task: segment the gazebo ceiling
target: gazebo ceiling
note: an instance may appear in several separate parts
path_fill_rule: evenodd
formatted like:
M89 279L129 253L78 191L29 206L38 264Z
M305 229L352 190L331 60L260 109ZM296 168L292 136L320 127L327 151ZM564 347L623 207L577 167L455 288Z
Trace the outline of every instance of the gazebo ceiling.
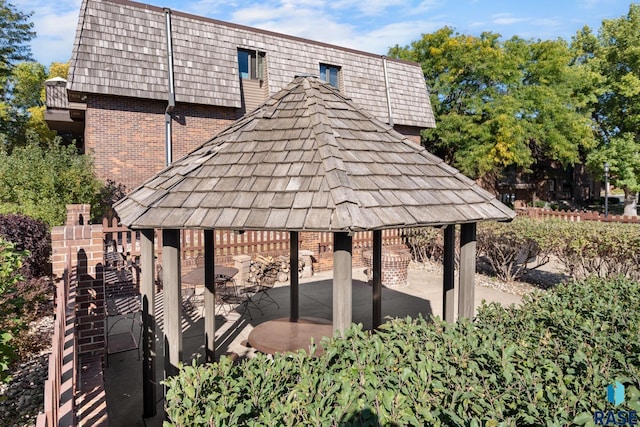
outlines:
M240 119L211 140L165 169L133 191L115 206L122 223L133 228L217 228L242 230L261 229L300 231L352 231L419 226L432 226L493 220L511 220L516 214L470 179L421 147L364 111L334 88L315 77L300 76L256 110Z

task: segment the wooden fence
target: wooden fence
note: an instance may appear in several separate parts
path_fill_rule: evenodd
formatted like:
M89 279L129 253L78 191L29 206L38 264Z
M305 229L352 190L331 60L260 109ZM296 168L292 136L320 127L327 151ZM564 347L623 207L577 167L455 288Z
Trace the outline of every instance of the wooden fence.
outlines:
M60 425L75 425L75 400L77 369L77 346L75 334L75 296L70 283L77 278L72 277L72 269L70 264L71 254L69 253L66 270L63 280L57 284L55 303L55 314L51 354L49 355L48 372L48 377L44 385L44 413L39 414L36 421L36 427L52 427Z
M231 259L233 256L245 254L256 254L285 253L289 251L289 233L281 231L255 231L237 232L230 230L215 230L215 258ZM140 255L140 233L119 224L117 218L110 219L104 218L103 223L103 229L106 245L113 245L117 251L135 257ZM180 252L182 261L194 260L204 253L204 235L203 230L182 230L180 234ZM160 230L156 230L154 243L156 255L161 259L162 247L162 234Z
M525 208L517 210L518 215L534 218L547 219L559 219L569 221L594 221L609 222L632 223L640 223L640 218L620 215L609 215L606 217L601 213L593 211L557 211L541 208Z
M372 248L373 236L373 231L364 231L362 232L356 232L352 240L352 246L354 251L360 250L364 250ZM382 246L394 246L403 244L401 230L395 229L382 230ZM318 254L321 256L326 253L332 253L333 249L333 233L320 233L318 248Z
M253 231L237 232L229 230L215 230L215 254L216 258L231 262L232 257L238 255L249 255L260 254L264 255L285 254L289 252L289 233L284 231ZM117 246L117 251L134 257L140 255L140 234L118 224L118 219L114 218L110 220L105 218L103 222L103 231L105 235L105 242ZM204 252L204 239L202 230L182 230L180 246L181 258L183 262L195 259ZM353 247L354 251L372 248L372 231L356 232L353 239ZM333 233L319 233L317 247L314 251L318 255L333 252ZM395 229L383 230L383 246L395 246L403 243L401 232ZM162 233L156 230L155 237L155 249L157 256L161 258L162 246Z

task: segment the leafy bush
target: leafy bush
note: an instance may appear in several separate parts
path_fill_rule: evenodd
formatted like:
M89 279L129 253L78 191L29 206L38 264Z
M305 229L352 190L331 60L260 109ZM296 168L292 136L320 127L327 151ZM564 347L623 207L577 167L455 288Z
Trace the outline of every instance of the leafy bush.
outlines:
M518 217L510 223L479 223L477 230L477 255L491 267L491 272L503 280L510 281L519 279L528 271L539 267L547 263L552 255L562 263L567 273L575 280L580 280L593 275L600 277L612 277L620 275L633 279L640 280L640 226L636 224L588 221L577 222L558 220L540 220ZM404 240L411 250L415 261L428 261L442 262L443 250L443 231L431 228L407 230Z
M413 259L417 262L442 262L444 255L444 243L442 230L430 227L424 227L420 228L409 228L403 230L403 238L412 255Z
M554 290L525 297L521 308L504 308L498 304L482 305L475 323L464 319L452 325L436 319L399 319L391 321L373 334L355 325L346 332L345 337L323 341L324 353L315 359L302 352L268 358L262 355L236 365L224 357L219 363L181 367L179 374L167 380L166 408L170 425L183 426L210 425L333 425L538 426L581 425L593 420L593 411L613 409L606 399L606 386L617 380L626 386L626 401L615 410L640 410L640 310L640 283L625 279L606 280L594 279L560 286Z
M18 282L15 291L0 298L0 304L7 313L13 313L12 323L15 327L12 345L19 359L23 360L51 345L51 337L48 330L41 330L31 334L28 327L31 322L36 321L44 316L53 314L53 308L51 296L55 291L49 277L40 277ZM0 315L0 325L3 323Z
M0 236L16 244L17 248L28 251L29 255L24 261L23 265L20 271L27 279L37 278L50 275L51 271L50 257L51 253L51 238L49 230L46 224L42 222L26 216L10 214L8 215L0 215Z
M17 283L24 278L17 273L22 264L22 260L27 254L22 251L18 251L13 243L4 240L0 238L0 381L6 381L8 378L8 372L10 363L17 358L13 341L15 334L20 330L21 326L20 319L15 316L14 306L19 303L12 296L17 287Z
M518 218L510 223L500 223L492 222L479 224L477 231L477 254L487 261L496 276L505 281L511 281L519 279L530 269L536 268L546 263L553 248L549 243L547 236L554 232L543 223L525 218Z
M93 223L100 223L105 217L110 219L114 217L115 213L112 206L119 200L126 196L126 186L118 183L108 178L106 184L102 187L98 193L96 203L93 203L91 207L92 213L91 212Z
M74 203L92 203L102 185L94 176L92 163L89 156L78 154L75 146L64 146L57 137L43 148L38 140L33 140L23 147L17 147L9 154L0 149L0 213L20 213L42 221L51 226L63 224L66 217L66 205Z
M477 230L477 251L479 256L488 263L493 274L506 281L517 280L530 269L539 267L549 261L549 256L554 248L547 237L550 232L552 236L554 231L541 222L524 218L517 218L509 223L479 223ZM404 231L405 243L409 248L415 261L422 262L442 262L444 254L443 230L431 228L413 228ZM456 250L456 265L459 258L459 233L457 233L455 246ZM534 265L529 265L528 261L533 261Z

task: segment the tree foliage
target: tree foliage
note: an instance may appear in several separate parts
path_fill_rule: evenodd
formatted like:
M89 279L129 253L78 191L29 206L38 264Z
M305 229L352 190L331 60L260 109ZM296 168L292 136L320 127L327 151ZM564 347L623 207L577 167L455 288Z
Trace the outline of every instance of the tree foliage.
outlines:
M568 45L563 40L547 41L528 41L516 37L501 43L498 34L484 33L479 37L456 33L448 26L433 33L423 35L421 39L404 48L397 46L389 51L390 56L420 62L431 94L431 101L438 123L437 128L423 131L424 145L473 178L496 179L509 167L525 172L532 172L537 167L547 166L542 162L553 162L564 167L580 162L582 152L595 144L588 112L588 91L585 87L583 66L572 64L573 57Z
M46 96L45 81L52 78L59 77L66 79L70 63L54 62L50 64L48 71L44 77L40 79L38 87L33 89L39 90L39 101L28 106L28 118L25 127L25 135L29 133L41 141L51 141L57 135L56 131L50 129L44 118L46 107Z
M597 73L601 76L600 88L593 118L598 132L600 145L589 158L589 166L594 176L603 177L603 163L608 162L611 168L610 179L613 185L622 188L625 192L625 215L636 215L636 195L640 188L640 4L631 4L627 15L616 19L604 20L596 37L588 31L583 31L576 36L576 40L580 41L585 62Z
M29 131L29 124L31 116L30 110L41 108L43 112L42 118L44 119L44 102L41 98L41 90L44 89L44 82L46 78L46 71L44 66L36 62L20 62L13 67L5 85L5 98L4 102L7 113L3 120L1 130L5 135L9 150L18 145L24 145Z
M40 140L32 139L25 147L17 147L9 154L5 151L0 151L0 213L20 213L45 222L50 226L61 225L66 218L66 205L74 203L92 203L102 186L93 173L93 165L90 157L78 154L75 146L63 146L58 138L41 146Z
M0 0L0 144L7 144L14 139L21 117L17 115L11 103L12 95L12 85L10 78L16 63L30 60L30 47L28 43L36 34L32 31L33 25L30 21L31 14L26 14L19 11L10 3L5 0Z
M8 77L14 64L21 61L25 61L30 59L30 46L28 44L35 35L33 28L33 23L29 22L32 13L25 14L19 11L10 3L5 0L0 0L0 83L4 83L4 79Z

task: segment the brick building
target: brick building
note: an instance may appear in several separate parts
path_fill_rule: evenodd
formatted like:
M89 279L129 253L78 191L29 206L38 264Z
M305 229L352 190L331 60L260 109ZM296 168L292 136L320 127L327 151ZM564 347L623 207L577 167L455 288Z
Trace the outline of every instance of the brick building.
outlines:
M428 95L420 65L319 42L233 24L125 0L82 0L67 84L58 80L47 81L47 120L50 126L76 139L83 152L93 156L98 177L124 184L130 191L165 167L168 161L177 160L207 141L289 83L298 74L319 75L370 113L418 143L421 129L435 126Z

